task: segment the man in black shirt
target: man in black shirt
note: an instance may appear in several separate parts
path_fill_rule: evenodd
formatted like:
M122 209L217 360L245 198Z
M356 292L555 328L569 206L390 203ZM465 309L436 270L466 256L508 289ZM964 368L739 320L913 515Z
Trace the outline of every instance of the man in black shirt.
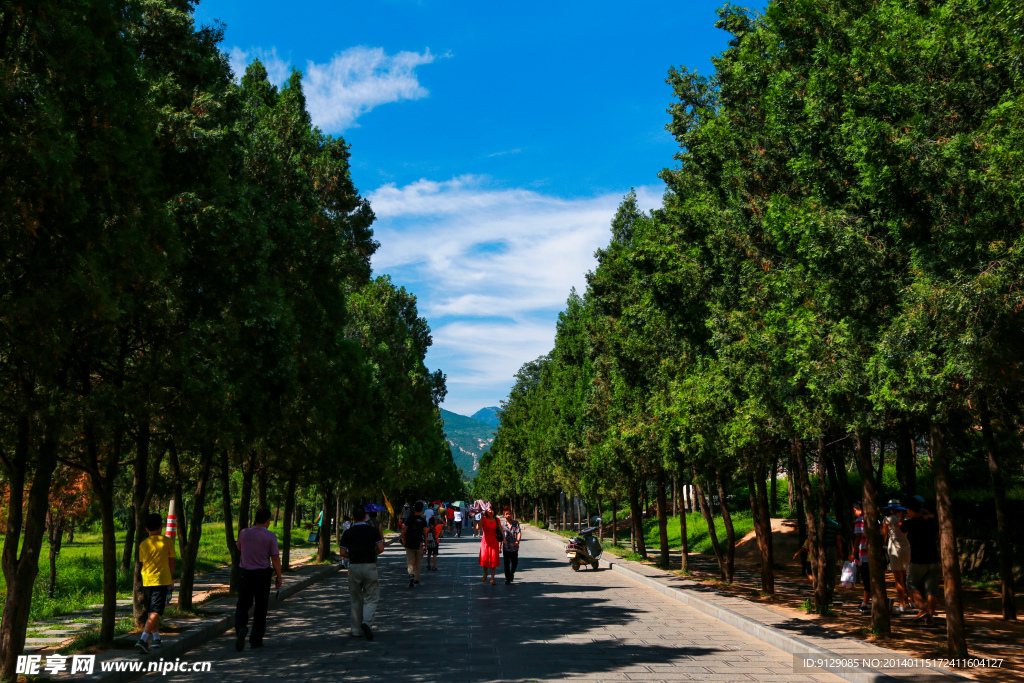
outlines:
M900 524L900 528L907 536L910 546L910 562L908 574L908 586L920 611L915 619L925 616L927 625L931 627L936 607L936 598L942 579L938 542L939 528L937 521L931 513L923 509L923 500L915 496L907 502L908 518Z
M384 541L377 529L365 523L367 515L363 507L358 506L354 509L353 520L359 520L343 533L340 544L340 555L350 560L348 571L352 619L351 636L365 635L368 641L374 638L371 627L379 598L379 581L376 563L376 558L384 549Z
M407 567L409 575L409 588L419 584L421 570L428 525L422 514L423 510L423 502L418 502L414 505L412 513L407 519L403 527L401 537L407 556Z

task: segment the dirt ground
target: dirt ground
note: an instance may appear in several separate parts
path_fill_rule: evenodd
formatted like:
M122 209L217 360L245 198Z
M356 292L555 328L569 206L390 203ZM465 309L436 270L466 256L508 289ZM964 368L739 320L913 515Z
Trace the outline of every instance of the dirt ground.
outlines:
M762 597L760 593L760 560L753 531L737 543L733 585L721 583L717 563L713 555L689 554L690 578L698 581L714 583L717 589L761 604L793 618L813 621L845 635L866 640L880 646L920 658L945 656L946 648L945 622L940 605L934 629L927 629L922 622L913 622L914 613L892 615L892 637L879 639L870 633L870 615L862 615L857 610L862 594L860 585L847 591L837 580L835 616L825 617L809 614L800 606L814 595L809 581L800 574L799 561L791 559L799 546L796 520L772 519L776 596ZM1001 619L999 591L965 588L964 595L968 645L971 657L1004 659L1001 669L964 669L960 672L977 680L991 682L1024 681L1024 622L1008 622ZM895 598L895 586L890 573L886 578L890 597ZM677 571L681 558L677 549L672 552L672 563ZM657 556L655 547L648 549L651 557ZM1018 605L1024 605L1018 592Z

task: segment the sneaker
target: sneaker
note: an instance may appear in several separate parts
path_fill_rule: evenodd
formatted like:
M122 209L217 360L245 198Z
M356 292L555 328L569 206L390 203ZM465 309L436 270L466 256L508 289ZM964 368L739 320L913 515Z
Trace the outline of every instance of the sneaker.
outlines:
M364 622L361 626L362 631L368 641L372 641L374 637L373 632L371 628L368 624Z
M264 645L262 641L258 643L250 643L251 648L257 650L262 649Z
M154 638L150 644L151 649L160 649L162 646L162 642L160 638Z
M243 626L241 630L236 630L236 634L235 647L236 651L241 652L244 650L245 638L248 632L248 628Z
M140 638L135 645L135 649L137 650L142 654L150 654L151 651L148 643Z
M417 586L421 585L419 580L415 580L414 583Z
M871 610L870 606L864 603L863 603L858 607L858 611L862 614L866 614L870 612Z
M407 587L411 588L414 587L415 583L416 583L413 577L410 577L409 582L409 586Z

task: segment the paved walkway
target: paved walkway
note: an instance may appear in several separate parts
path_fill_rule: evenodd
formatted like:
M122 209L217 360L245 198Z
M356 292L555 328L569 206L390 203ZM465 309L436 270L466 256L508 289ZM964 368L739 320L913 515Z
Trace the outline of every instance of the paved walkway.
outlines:
M524 539L520 571L515 584L506 587L499 573L498 585L481 584L477 562L478 538L443 539L438 572L424 572L420 588L408 589L402 549L389 547L381 558L382 601L375 626L377 635L373 642L349 636L347 576L344 571L295 595L270 614L267 639L263 650L235 653L231 631L183 655L183 661L213 661L210 674L170 674L159 679L181 682L208 679L220 683L275 680L318 681L360 680L470 681L572 678L576 680L839 681L835 676L793 674L792 657L610 570L572 572L559 548L541 539Z

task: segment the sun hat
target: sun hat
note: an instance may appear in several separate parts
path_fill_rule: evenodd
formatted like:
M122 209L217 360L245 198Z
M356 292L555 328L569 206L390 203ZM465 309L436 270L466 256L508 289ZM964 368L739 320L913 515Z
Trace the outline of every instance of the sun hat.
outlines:
M907 511L901 504L899 500L894 498L889 500L883 510L902 511Z

